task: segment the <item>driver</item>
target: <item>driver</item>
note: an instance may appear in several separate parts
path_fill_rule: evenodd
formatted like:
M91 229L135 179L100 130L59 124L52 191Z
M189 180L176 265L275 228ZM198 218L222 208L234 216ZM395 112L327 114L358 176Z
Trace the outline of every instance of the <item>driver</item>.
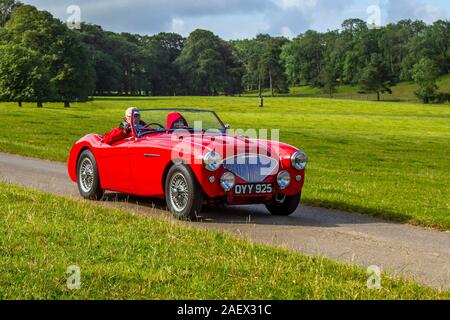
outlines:
M111 145L118 141L132 136L132 127L131 129L132 121L132 116L134 111L135 125L135 130L141 130L146 128L147 124L141 120L141 116L139 110L136 108L128 108L125 113L125 118L122 119L120 124L118 128L114 128L109 132L104 134L102 141L107 144Z
M134 117L135 121L134 122L135 126L135 130L139 131L142 130L147 129L150 127L145 122L141 120L141 115L139 110L135 108L129 108L126 113L127 122L128 120L131 124L131 116L133 113L134 110Z

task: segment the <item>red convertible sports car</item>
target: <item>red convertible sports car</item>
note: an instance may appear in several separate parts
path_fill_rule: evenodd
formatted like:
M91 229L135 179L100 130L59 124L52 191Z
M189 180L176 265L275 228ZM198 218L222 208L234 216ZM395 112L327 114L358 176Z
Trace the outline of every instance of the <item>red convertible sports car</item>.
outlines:
M230 134L231 129L221 121L214 111L186 109L153 109L139 110L133 111L133 120L138 117L139 121L132 121L130 137L109 145L103 142L103 136L95 134L87 135L76 142L70 153L68 161L68 171L71 179L78 184L80 194L87 199L100 200L106 190L146 197L165 198L169 209L178 219L195 219L200 212L204 204L225 204L230 205L265 204L271 214L286 216L292 214L298 207L305 178L305 168L307 164L307 157L304 152L294 147L274 141L256 139Z

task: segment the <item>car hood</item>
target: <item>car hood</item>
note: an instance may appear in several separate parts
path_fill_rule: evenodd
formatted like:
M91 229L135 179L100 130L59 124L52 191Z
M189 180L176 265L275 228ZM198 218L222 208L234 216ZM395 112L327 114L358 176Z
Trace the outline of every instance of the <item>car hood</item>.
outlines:
M235 136L226 134L214 135L209 135L186 133L173 133L169 134L164 134L159 136L147 137L153 146L158 143L169 144L171 149L177 149L181 150L185 153L190 153L197 157L202 157L205 152L213 150L217 152L224 158L226 158L242 154L263 154L275 158L289 158L298 149L289 145L275 141L260 139L252 139L241 136Z

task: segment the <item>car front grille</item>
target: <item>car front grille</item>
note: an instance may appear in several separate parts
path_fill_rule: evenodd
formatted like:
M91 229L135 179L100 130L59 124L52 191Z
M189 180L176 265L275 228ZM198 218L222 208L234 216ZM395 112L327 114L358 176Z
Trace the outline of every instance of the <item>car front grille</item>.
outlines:
M227 158L224 162L224 167L228 170L247 182L252 183L260 183L264 181L267 177L275 175L277 173L279 165L278 161L274 159L267 156L254 154L245 154Z

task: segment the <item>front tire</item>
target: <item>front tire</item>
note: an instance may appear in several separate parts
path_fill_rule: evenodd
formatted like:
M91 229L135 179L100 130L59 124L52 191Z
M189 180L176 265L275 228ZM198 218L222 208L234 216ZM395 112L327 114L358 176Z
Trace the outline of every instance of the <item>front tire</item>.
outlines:
M90 150L84 150L80 155L77 164L77 181L79 192L82 197L86 199L93 200L101 200L105 190L101 189L99 177L97 164L94 156Z
M195 220L197 216L201 211L203 202L203 192L198 184L194 175L190 169L184 165L174 165L168 172L165 184L165 192L167 207L176 218L183 220Z
M287 196L281 201L274 198L271 202L266 204L266 207L271 214L275 216L289 216L293 214L299 206L301 198L301 193L296 194L298 195L291 196Z

